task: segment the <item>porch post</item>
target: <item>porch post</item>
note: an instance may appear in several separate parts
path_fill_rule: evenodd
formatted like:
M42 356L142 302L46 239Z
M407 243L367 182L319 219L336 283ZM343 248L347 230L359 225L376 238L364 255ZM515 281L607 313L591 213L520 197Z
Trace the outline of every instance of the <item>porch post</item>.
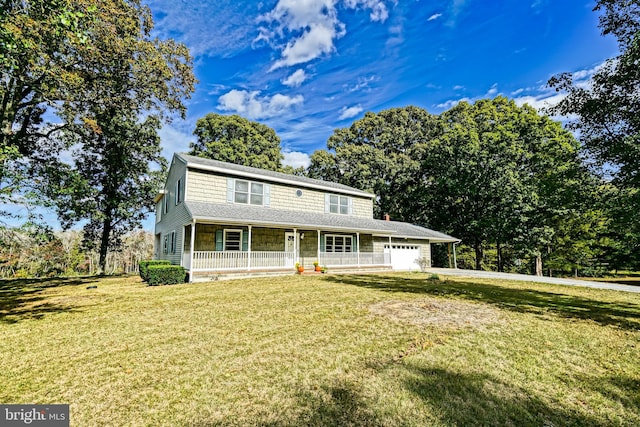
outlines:
M360 233L358 232L356 233L357 237L357 266L360 267Z
M318 263L321 263L320 255L321 253L320 234L320 231L318 228L317 233L317 255Z
M194 264L193 266L194 258L195 237L196 227L196 221L194 218L191 225L190 248L190 256L189 267L190 271L189 278L189 283L193 283L194 269Z
M456 244L454 241L453 246L453 255L454 265L454 269L457 269L456 251Z
M388 239L389 243L389 262L391 266L392 264L392 258L391 260L392 254L392 240L390 235Z
M295 263L298 263L299 262L298 251L298 239L297 228L293 228L294 238L294 257Z
M248 257L248 270L251 270L251 263L252 243L252 225L248 225L248 249L247 253Z

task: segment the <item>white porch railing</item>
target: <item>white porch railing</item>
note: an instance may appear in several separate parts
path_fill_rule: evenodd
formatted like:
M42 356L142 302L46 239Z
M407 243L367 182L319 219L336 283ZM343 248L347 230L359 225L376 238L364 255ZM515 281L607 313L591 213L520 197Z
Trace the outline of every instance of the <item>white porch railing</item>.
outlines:
M223 270L246 269L254 268L261 269L294 267L295 261L294 252L253 251L249 258L249 252L235 251L195 251L193 255L193 271L206 270ZM185 252L182 265L191 270L189 263L189 253Z
M295 252L262 251L252 251L249 257L249 252L235 251L194 251L193 256L193 268L190 266L190 252L184 252L182 265L188 270L197 271L268 269L293 268L296 261ZM318 259L319 265L328 267L351 266L369 266L390 265L390 254L364 253L321 253ZM313 262L312 257L305 257L305 264Z
M323 266L325 265L329 267L334 266L368 266L391 265L389 253L380 254L378 253L360 252L362 253L321 253L319 257L319 264Z

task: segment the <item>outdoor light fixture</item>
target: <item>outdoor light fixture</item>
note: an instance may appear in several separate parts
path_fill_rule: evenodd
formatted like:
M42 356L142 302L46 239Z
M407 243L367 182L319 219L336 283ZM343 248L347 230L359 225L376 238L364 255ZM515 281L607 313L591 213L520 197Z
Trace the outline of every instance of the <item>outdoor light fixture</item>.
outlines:
M301 240L304 239L304 232L300 233L300 238Z

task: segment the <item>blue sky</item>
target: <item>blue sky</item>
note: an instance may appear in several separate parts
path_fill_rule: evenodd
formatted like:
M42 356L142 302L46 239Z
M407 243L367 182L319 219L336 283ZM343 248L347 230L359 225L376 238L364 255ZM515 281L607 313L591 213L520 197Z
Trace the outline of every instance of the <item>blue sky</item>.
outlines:
M576 0L518 0L490 1L468 0L288 0L272 1L218 0L211 2L188 0L146 0L154 15L156 36L172 38L186 44L194 57L194 71L200 83L189 102L186 120L176 119L161 130L163 153L169 160L175 151L187 151L197 120L208 113L237 114L273 127L281 139L286 164L307 166L310 153L326 147L326 141L335 129L349 126L366 112L415 105L435 114L443 112L461 100L472 101L501 94L538 108L557 101L560 96L545 86L550 76L560 72L572 72L577 79L586 83L593 72L603 61L618 53L614 40L600 35L594 1ZM54 213L44 214L54 228L59 228ZM144 224L145 229L152 230L154 222L150 217Z
M147 0L155 18L157 35L164 38L171 37L188 45L195 59L195 73L200 82L188 106L187 121L177 120L162 129L163 153L169 158L174 151L187 151L197 119L208 113L237 114L273 127L281 138L286 164L305 165L311 152L326 147L326 141L336 128L346 127L369 111L378 112L389 108L417 105L437 115L464 99L471 101L500 94L540 107L558 100L558 95L546 87L547 80L554 74L566 71L585 81L599 64L617 53L614 39L600 36L592 0L514 0L510 1L436 0L383 1L379 0L288 0L258 2L238 0L209 2L162 0Z

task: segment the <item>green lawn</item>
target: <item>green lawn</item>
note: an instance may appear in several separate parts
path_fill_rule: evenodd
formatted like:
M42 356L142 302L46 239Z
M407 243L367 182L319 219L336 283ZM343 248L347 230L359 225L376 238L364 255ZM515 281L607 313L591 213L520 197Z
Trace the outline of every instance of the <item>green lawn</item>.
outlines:
M290 276L147 288L137 277L0 282L0 403L70 403L72 426L239 425L295 426L304 425L420 426L431 425L561 426L566 425L640 425L640 295L590 289L502 281L428 280L424 274L388 274L380 275Z

